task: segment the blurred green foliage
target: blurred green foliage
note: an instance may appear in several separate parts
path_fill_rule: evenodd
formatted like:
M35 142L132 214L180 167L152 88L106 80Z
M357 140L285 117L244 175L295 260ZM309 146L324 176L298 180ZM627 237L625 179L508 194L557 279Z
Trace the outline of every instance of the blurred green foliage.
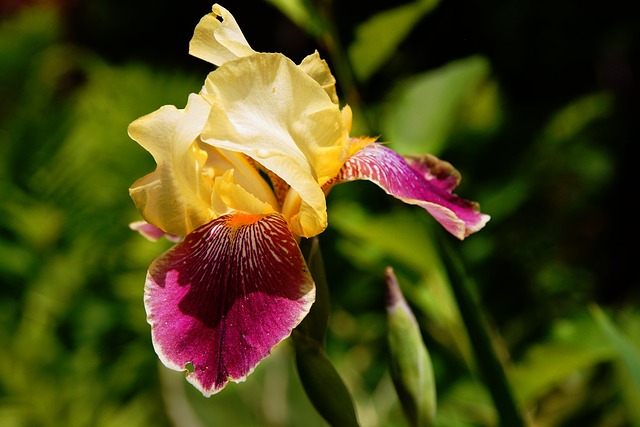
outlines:
M455 246L477 284L476 293L491 327L492 341L525 417L535 426L640 426L638 275L631 250L639 234L633 218L631 140L637 132L631 59L638 48L638 28L615 2L603 8L556 6L521 0L512 4L451 1L353 2L274 0L269 4L245 1L227 5L256 49L281 51L297 60L317 47L337 71L338 87L357 110L356 132L378 134L400 153L430 152L452 162L464 175L458 194L477 201L493 218L484 230ZM57 2L44 6L0 6L0 310L0 426L88 426L325 425L303 393L296 374L292 345L285 341L247 380L209 399L203 398L177 374L160 367L152 347L142 303L145 270L152 259L168 247L168 243L149 243L128 229L128 222L139 219L126 190L133 181L154 168L152 159L125 134L129 122L166 104L184 106L188 92L198 92L208 66L186 56L191 30L210 5L162 6L150 2ZM326 351L353 395L361 426L406 426L386 364L383 271L393 265L404 293L416 315L433 362L438 395L437 426L495 426L499 417L483 380L434 238L434 222L421 210L396 203L370 183L356 183L335 188L329 198L330 227L321 238L332 304ZM543 16L547 21L534 32L534 20ZM562 20L576 12L582 19Z

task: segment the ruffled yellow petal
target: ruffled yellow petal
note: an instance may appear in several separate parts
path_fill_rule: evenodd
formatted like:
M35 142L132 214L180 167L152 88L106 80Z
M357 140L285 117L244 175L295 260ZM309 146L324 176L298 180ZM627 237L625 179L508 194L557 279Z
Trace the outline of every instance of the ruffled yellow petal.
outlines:
M218 4L214 4L211 13L203 17L195 28L194 34L189 46L189 53L214 65L219 66L229 61L255 53L246 40L234 18L227 10Z
M305 57L298 67L319 83L328 95L333 103L338 104L339 101L336 90L336 81L330 70L328 65L325 60L321 59L319 54L316 50L314 53Z
M151 153L157 164L156 170L135 182L130 189L132 199L146 221L167 233L184 236L197 227L213 219L214 213L210 205L212 181L201 171L207 160L207 153L198 146L196 140L208 116L210 107L204 99L192 93L184 110L180 110L173 106L166 106L131 123L128 130L130 137Z
M218 148L244 153L280 177L297 192L306 206L304 216L315 220L304 220L303 230L294 230L297 235L310 236L318 234L326 228L326 204L321 185L336 175L345 161L348 149L348 136L340 110L320 84L283 55L259 53L224 64L208 76L201 95L212 104L211 115L202 133L202 141Z

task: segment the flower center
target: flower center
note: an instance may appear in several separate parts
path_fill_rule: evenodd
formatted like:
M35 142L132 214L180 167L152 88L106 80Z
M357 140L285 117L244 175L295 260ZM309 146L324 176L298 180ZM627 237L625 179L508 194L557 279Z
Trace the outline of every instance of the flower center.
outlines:
M257 222L265 216L261 214L253 214L237 212L228 217L226 221L227 227L233 231L237 231L240 227L251 225Z

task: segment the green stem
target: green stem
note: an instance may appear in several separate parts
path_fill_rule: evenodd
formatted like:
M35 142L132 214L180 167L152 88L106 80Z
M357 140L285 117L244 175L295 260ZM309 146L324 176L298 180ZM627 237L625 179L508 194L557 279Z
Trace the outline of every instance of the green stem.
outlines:
M439 242L442 250L444 264L449 274L452 288L475 355L479 371L490 393L500 419L500 426L513 427L525 426L524 420L519 409L502 364L493 346L489 328L479 303L472 290L474 286L472 279L467 276L462 261L447 239L450 236L440 236Z
M329 318L330 306L330 298L318 237L303 239L299 245L316 284L316 300L308 315L292 333L292 337L296 354L296 365L300 380L307 396L320 415L332 426L339 427L358 427L356 409L349 391L326 353L324 348L325 336Z
M303 239L300 243L300 247L308 267L316 285L316 299L308 314L302 322L298 325L297 330L308 336L316 341L324 348L326 331L328 326L330 311L331 311L329 289L327 282L318 236L308 239Z
M332 67L335 71L336 77L345 99L351 108L355 116L358 116L360 122L366 129L361 130L366 133L371 129L371 121L362 107L362 99L351 63L341 42L333 19L331 19L331 12L332 6L331 1L325 1L316 7L310 1L306 3L308 11L313 16L315 21L320 23L321 32L315 35L318 41L329 54Z

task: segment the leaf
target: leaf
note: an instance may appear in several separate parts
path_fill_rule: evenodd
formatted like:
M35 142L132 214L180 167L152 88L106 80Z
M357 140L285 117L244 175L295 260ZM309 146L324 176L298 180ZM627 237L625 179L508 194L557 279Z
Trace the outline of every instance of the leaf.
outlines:
M619 361L616 365L617 380L626 411L631 425L640 425L640 407L635 403L640 401L640 353L637 346L639 333L640 317L634 312L626 312L617 317L620 326L616 326L601 308L594 306L589 307L592 315L613 347Z
M584 317L569 319L562 319L555 322L550 335L545 341L530 348L523 360L516 365L511 376L515 391L524 406L530 405L567 379L573 374L589 368L598 363L611 359L613 355L613 350L589 318Z
M301 382L309 399L318 412L331 426L348 427L358 427L358 423L353 400L348 390L321 345L317 341L295 329L292 336L296 352L296 364Z
M452 62L438 69L427 72L407 80L392 96L388 104L393 106L382 120L384 139L390 141L395 151L405 154L415 154L430 153L436 155L440 152L461 116L464 106L487 78L490 68L487 60L479 55Z
M450 278L451 288L455 296L457 304L473 349L477 368L492 397L496 409L499 414L500 425L507 425L517 427L525 425L520 408L519 402L515 398L512 386L505 372L505 363L498 356L497 348L499 341L497 333L491 330L479 298L476 294L476 285L473 279L468 275L461 259L446 239L451 237L440 233L438 242L443 254L443 260Z
M363 240L367 246L373 246L404 265L421 272L434 272L434 265L441 264L437 261L438 255L430 241L430 235L418 217L406 209L395 210L385 215L370 215L362 206L352 203L341 202L337 201L329 206L330 225L345 234L353 236ZM423 210L418 212L423 215Z
M548 122L539 140L540 149L547 150L551 152L560 148L565 144L572 141L591 124L597 120L601 120L611 114L613 107L613 98L610 93L602 92L596 92L571 101L571 102L555 113Z
M410 295L410 299L422 309L446 323L458 318L453 298L448 289L448 280L441 261L426 227L419 217L405 209L395 210L385 215L370 215L361 206L350 203L335 203L330 206L329 214L331 226L337 229L352 242L354 238L362 242L361 246L378 251L378 257L371 259L372 264L380 265L390 260L421 274L427 292Z
M567 162L567 167L572 168L578 176L582 175L584 180L596 185L609 181L614 171L614 163L599 143L591 144L585 143L589 138L585 133L589 127L611 115L613 108L611 94L595 92L573 100L554 112L531 146L523 150L511 168L519 173L509 175L508 182L500 181L498 185L487 188L478 196L484 211L491 212L492 222L497 223L515 213L536 191L541 182L540 175L549 175L550 161L561 162L563 158L581 160ZM561 151L565 156L557 156Z
M377 14L356 28L355 40L349 48L348 53L356 77L361 81L367 81L394 53L399 45L424 15L435 8L440 0L419 0L412 3L400 6Z
M467 377L453 383L444 392L439 395L438 415L436 421L437 427L497 426L498 415L492 402L491 397L486 388L478 379L471 377Z
M592 315L599 327L614 349L616 353L628 371L629 376L635 387L640 393L640 353L632 343L617 327L598 305L593 305L589 308Z
M360 257L374 269L391 261L416 272L420 277L419 283L412 287L406 289L407 298L430 320L427 325L430 334L439 341L459 354L470 365L471 359L469 342L441 260L427 226L423 220L423 212L416 209L415 213L407 209L394 210L385 215L370 215L360 206L354 203L338 203L335 199L329 210L330 224L345 236L344 242L352 244L340 244L348 258ZM349 251L355 240L359 243L357 251ZM369 258L362 258L363 254Z
M27 8L10 19L0 19L0 89L5 90L14 90L22 87L15 84L24 78L24 70L30 68L38 54L56 39L59 35L61 26L54 11L45 7ZM6 102L3 98L2 103Z

